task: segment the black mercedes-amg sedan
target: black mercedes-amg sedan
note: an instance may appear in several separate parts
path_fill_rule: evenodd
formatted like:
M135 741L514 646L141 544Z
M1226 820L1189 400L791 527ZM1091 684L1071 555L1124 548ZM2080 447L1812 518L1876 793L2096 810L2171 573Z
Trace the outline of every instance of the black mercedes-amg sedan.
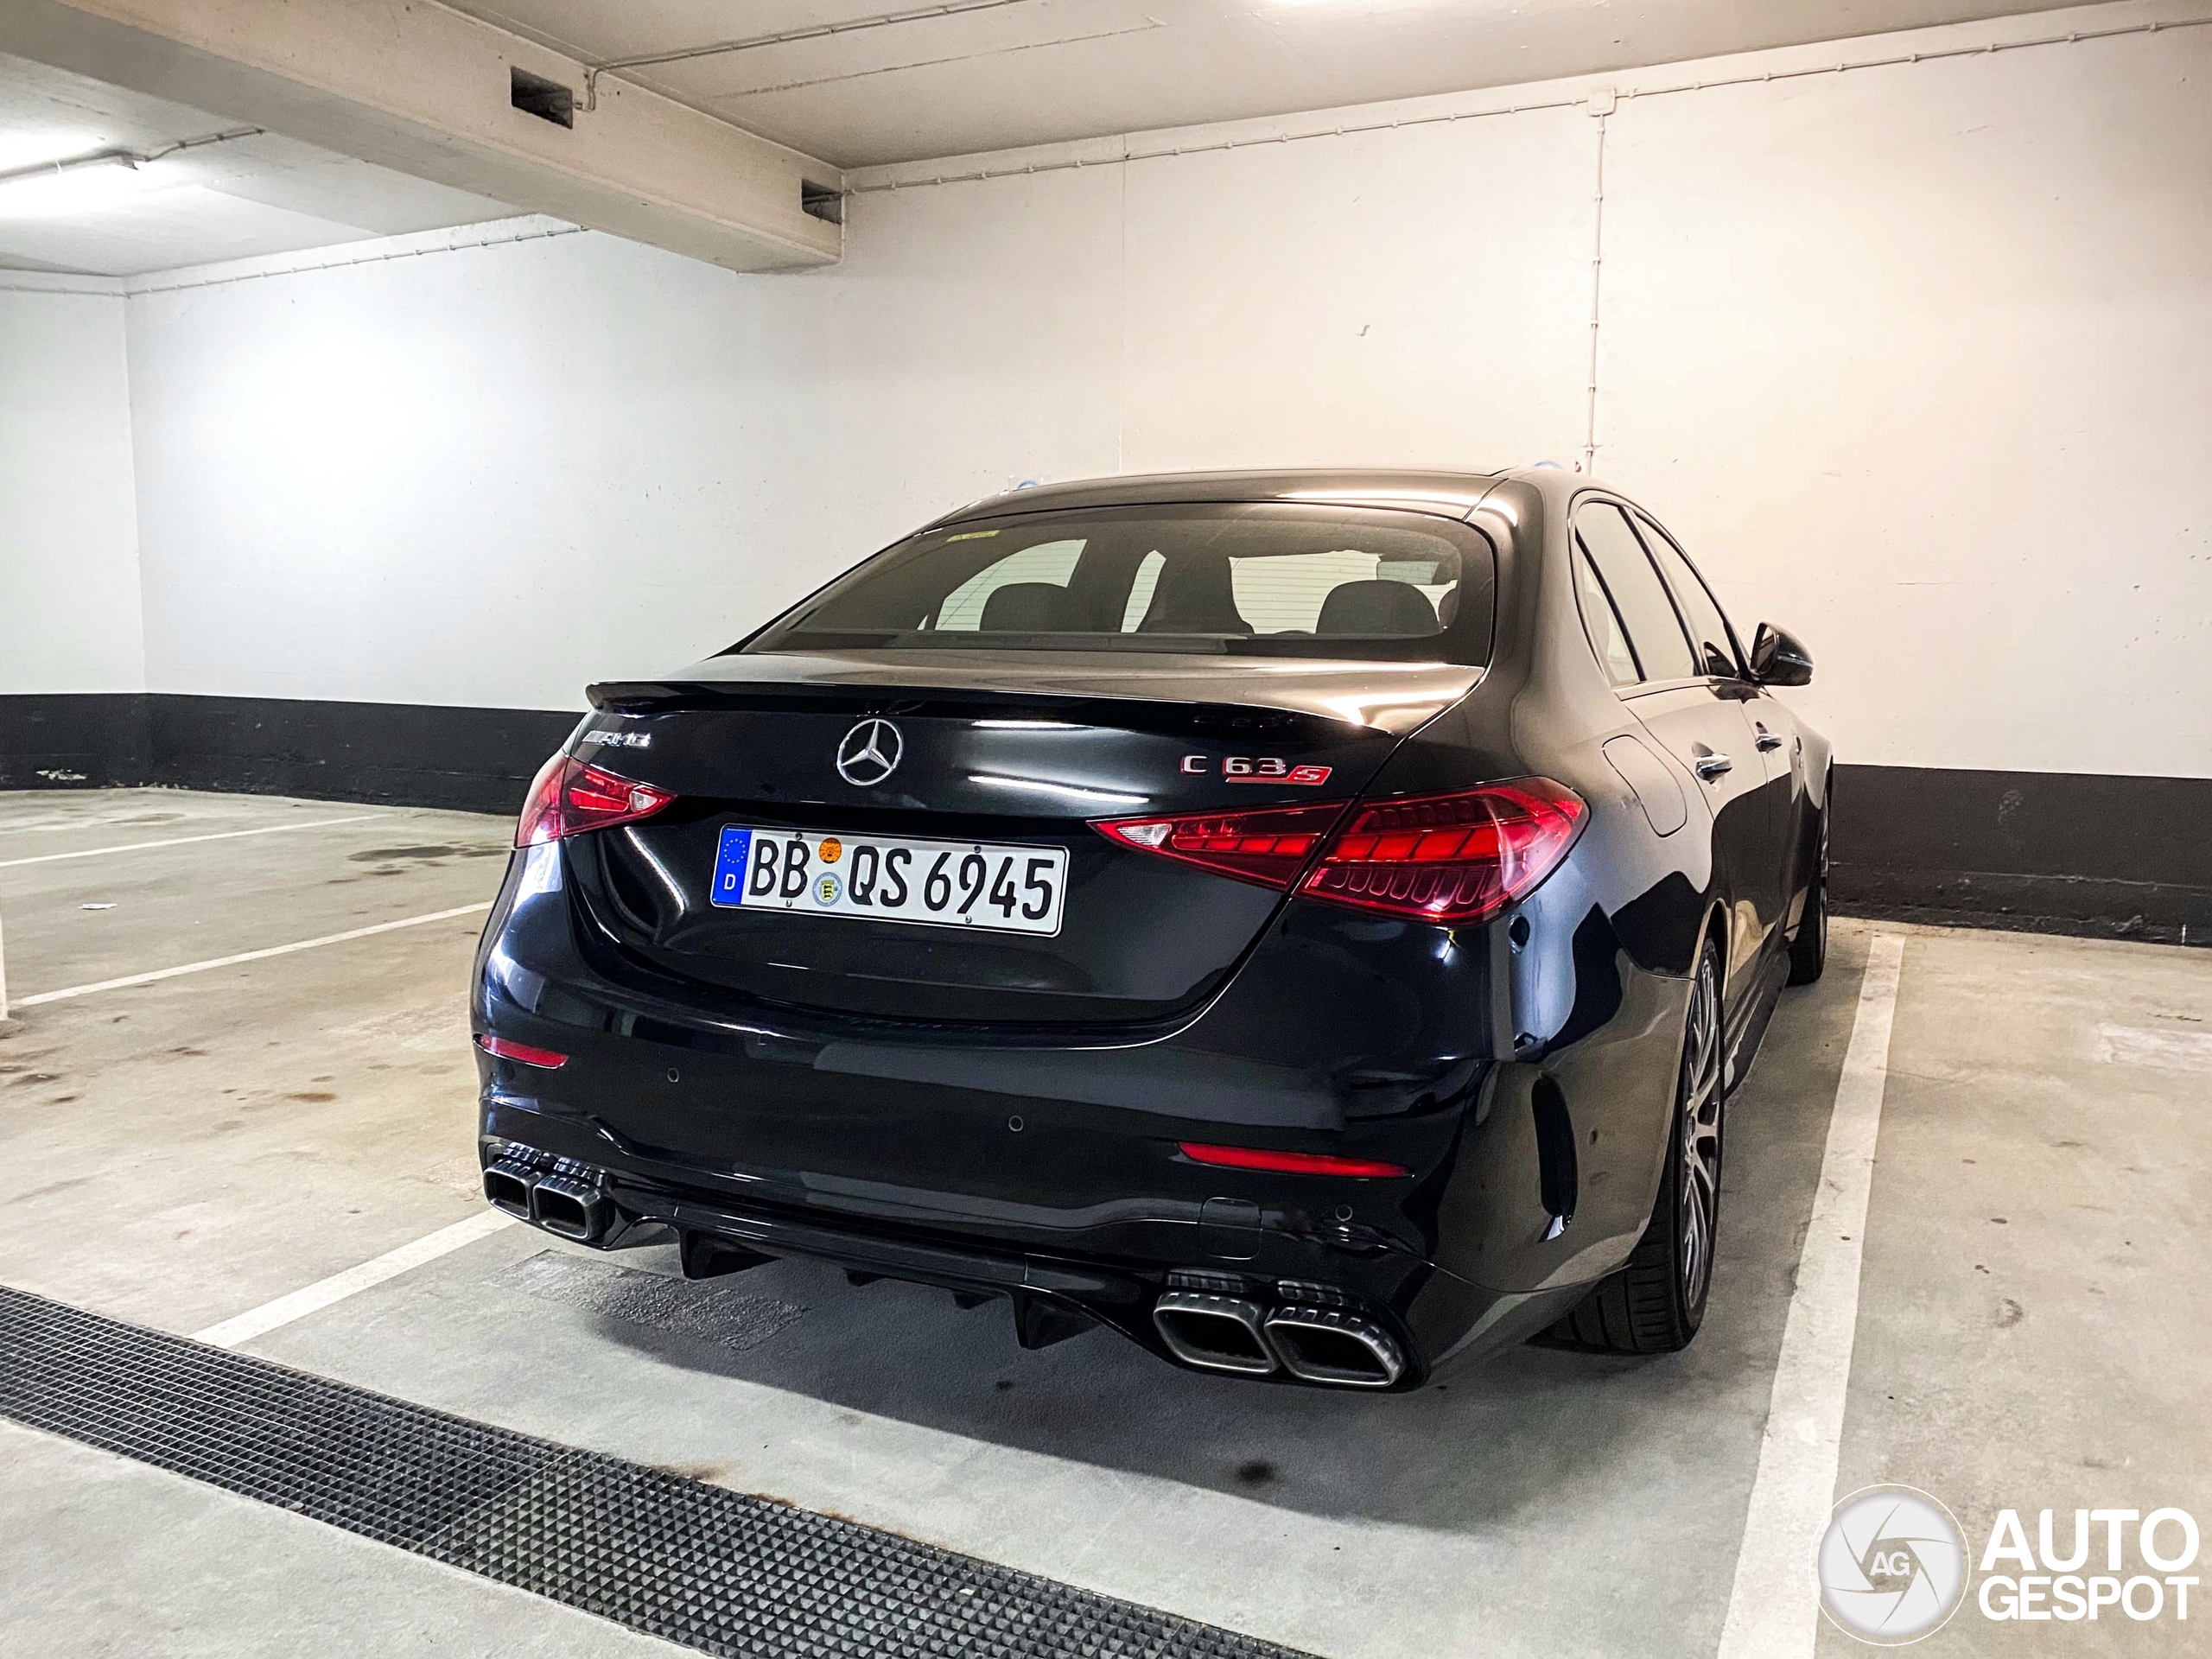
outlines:
M1784 985L1817 977L1824 956L1828 746L1771 694L1811 674L1797 641L1763 623L1748 647L1674 539L1643 509L1580 475L1545 468L1487 474L1328 471L1149 476L1021 489L955 512L868 559L722 654L658 679L593 685L592 710L532 785L474 978L484 1187L490 1202L559 1236L604 1248L674 1236L686 1274L713 1276L790 1255L1011 1303L1018 1340L1033 1348L1104 1323L1179 1366L1278 1382L1403 1391L1446 1359L1531 1338L1637 1354L1681 1348L1699 1329L1713 1276L1727 1103Z

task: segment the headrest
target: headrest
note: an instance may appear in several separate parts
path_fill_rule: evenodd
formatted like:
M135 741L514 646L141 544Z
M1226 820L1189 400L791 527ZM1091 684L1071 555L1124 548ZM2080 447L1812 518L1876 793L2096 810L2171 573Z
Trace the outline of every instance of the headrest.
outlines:
M1319 635L1376 635L1415 636L1431 633L1437 630L1437 613L1424 594L1409 583L1378 579L1346 582L1332 589L1322 605L1315 631Z
M980 631L1036 632L1082 632L1086 626L1080 603L1068 589L1054 583L1033 582L1010 583L995 589L988 597L982 611Z
M1236 609L1229 561L1224 557L1190 561L1171 568L1163 575L1138 631L1250 635L1255 630Z

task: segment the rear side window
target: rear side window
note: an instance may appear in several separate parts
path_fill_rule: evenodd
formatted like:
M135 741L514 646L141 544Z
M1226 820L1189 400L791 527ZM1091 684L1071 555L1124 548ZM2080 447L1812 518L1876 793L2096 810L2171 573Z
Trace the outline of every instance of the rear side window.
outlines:
M1706 673L1719 677L1740 677L1736 644L1729 622L1707 587L1670 538L1644 515L1636 514L1637 525L1673 590L1691 631L1693 645Z
M746 650L990 648L1236 654L1486 664L1494 617L1495 554L1482 534L1450 519L1392 509L1257 503L1079 509L969 522L911 538L849 573L747 645Z
M1599 579L1587 554L1578 548L1573 557L1580 607L1593 648L1616 686L1636 683L1642 675L1610 597Z
M1642 544L1620 510L1605 502L1588 502L1576 512L1575 530L1625 630L1644 680L1657 681L1694 677L1700 673L1673 603Z

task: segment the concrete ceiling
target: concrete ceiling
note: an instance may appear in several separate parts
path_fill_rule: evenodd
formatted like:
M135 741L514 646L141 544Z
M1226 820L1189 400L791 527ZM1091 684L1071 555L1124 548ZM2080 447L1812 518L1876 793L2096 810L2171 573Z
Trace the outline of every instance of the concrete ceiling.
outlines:
M2065 0L954 0L943 14L623 72L666 95L843 167L852 167L1510 84L2054 8ZM449 4L590 64L933 9L918 0L453 0Z
M450 10L587 66L737 41L737 48L612 72L708 115L845 168L1511 84L2056 7L2062 0L448 0ZM103 167L32 181L0 179L0 267L124 276L506 217L514 207L266 131L193 146L137 168ZM118 148L143 152L235 131L250 123L0 54L0 172Z
M289 251L508 216L512 208L270 133L193 147L133 169L118 166L75 170L48 179L0 184L0 268L125 276L232 258ZM238 120L115 87L19 58L0 55L0 173L112 149L146 153L168 144L239 130Z

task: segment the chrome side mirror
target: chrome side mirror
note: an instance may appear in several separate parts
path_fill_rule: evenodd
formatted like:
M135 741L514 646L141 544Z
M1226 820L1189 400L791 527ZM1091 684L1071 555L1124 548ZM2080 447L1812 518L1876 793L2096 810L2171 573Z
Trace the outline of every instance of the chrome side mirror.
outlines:
M1792 634L1763 621L1758 626L1751 653L1751 669L1753 678L1763 685L1786 687L1806 685L1812 678L1813 663L1808 652Z

